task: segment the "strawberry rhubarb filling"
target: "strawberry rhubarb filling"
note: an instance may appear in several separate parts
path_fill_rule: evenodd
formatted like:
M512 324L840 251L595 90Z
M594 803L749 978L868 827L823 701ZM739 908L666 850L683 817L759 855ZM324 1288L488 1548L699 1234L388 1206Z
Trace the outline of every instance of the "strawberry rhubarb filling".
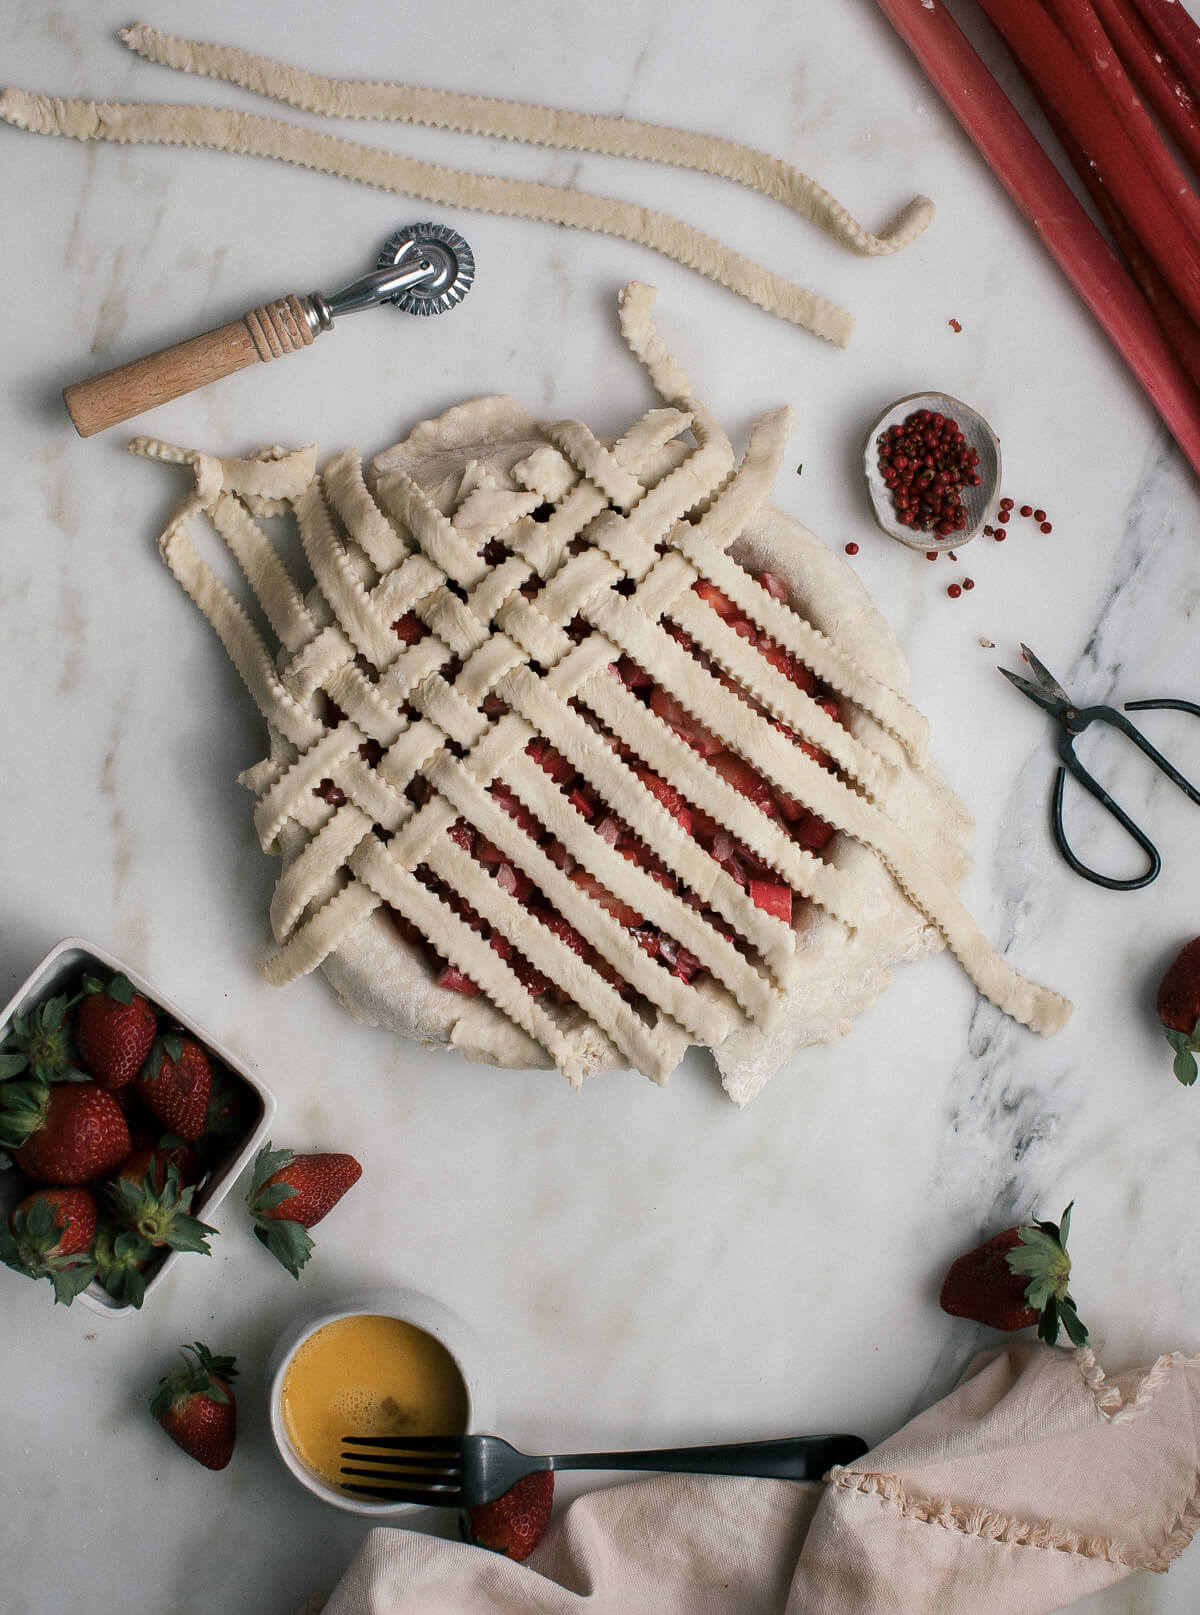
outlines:
M833 838L833 827L760 773L710 731L643 667L624 654L609 668L614 677L745 799L748 809L774 821L800 847L820 857ZM789 925L797 921L805 900L728 828L695 805L625 743L614 737L584 705L572 700L572 708L634 772L637 778L702 851L714 860L758 908ZM526 745L526 755L541 768L569 805L607 845L689 906L743 954L751 951L722 916L705 906L561 752L539 736ZM694 953L586 870L508 785L497 779L488 787L491 798L571 882L619 923L654 964L688 984L708 974ZM461 817L447 831L448 836L537 923L549 929L626 1000L637 1004L640 995L552 904L513 858ZM699 598L785 678L815 700L833 720L842 722L841 704L803 663L764 632L721 590L702 578L693 587ZM525 958L509 938L493 928L453 888L422 864L414 875L504 959L530 995L550 1003L569 1004L568 994ZM711 660L677 624L666 623L672 638L711 674L815 761L832 770L830 758L771 714ZM478 995L480 988L470 976L440 955L421 931L395 909L387 912L400 935L422 954L438 986L465 996ZM429 631L417 613L407 612L392 627L407 646L421 642ZM755 579L772 597L789 604L787 587L779 576L763 570ZM429 796L430 786L418 775L407 790L418 806ZM343 793L327 779L317 792L334 806ZM568 631L578 640L594 631L577 618ZM507 710L495 697L485 709L494 718ZM359 751L374 766L380 756L370 743ZM331 709L331 724L342 716Z

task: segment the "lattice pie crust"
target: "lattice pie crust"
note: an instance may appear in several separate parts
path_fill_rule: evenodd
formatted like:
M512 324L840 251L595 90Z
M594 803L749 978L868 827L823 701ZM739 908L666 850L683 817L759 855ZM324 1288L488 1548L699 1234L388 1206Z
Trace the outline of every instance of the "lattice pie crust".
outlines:
M898 647L848 566L766 501L790 423L784 410L757 422L741 463L650 324L653 289L632 284L621 294L621 330L664 400L611 443L574 421L536 423L509 398L482 398L426 423L364 470L351 450L316 468L316 449L223 460L142 438L131 449L194 469L195 488L159 540L163 558L217 631L269 724L270 756L247 772L261 844L284 861L270 911L278 946L265 974L282 984L321 964L345 1005L364 1020L504 1066L557 1065L573 1083L606 1067L631 1066L662 1083L691 1044L710 1046L730 1097L744 1104L800 1045L837 1038L888 982L890 965L948 945L983 994L1040 1033L1057 1031L1070 1011L1064 999L1021 978L987 947L956 896L969 820L926 758L926 723L903 696L908 674ZM807 849L689 744L689 722L838 831L822 854ZM702 847L645 778L648 768L798 896L789 925ZM249 612L194 549L188 529L203 511L237 562L280 649L273 655ZM541 741L652 856L653 867L622 853L536 759ZM294 518L316 586L303 591L290 575L264 523L282 513ZM835 694L842 721L760 652L746 620ZM617 673L617 663L649 670L684 722L665 722ZM438 985L413 928L479 993L469 998ZM650 956L626 918L631 910L672 941L666 956ZM521 902L517 881L560 917L547 926ZM736 608L737 632L704 595L712 586ZM764 570L787 581L790 605L754 580ZM492 847L491 863L474 857L462 820ZM671 970L678 948L696 967ZM419 623L407 644L394 624Z

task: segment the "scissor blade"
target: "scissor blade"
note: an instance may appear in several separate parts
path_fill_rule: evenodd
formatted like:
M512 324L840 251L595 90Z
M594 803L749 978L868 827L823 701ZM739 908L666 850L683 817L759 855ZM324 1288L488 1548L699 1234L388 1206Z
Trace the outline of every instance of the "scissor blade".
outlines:
M1022 644L1021 648L1023 655L1034 675L1034 682L1046 696L1069 705L1071 700L1067 693L1059 683L1027 645Z
M1054 713L1060 705L1059 699L1049 695L1034 682L1001 666L998 670L1024 695L1047 712Z

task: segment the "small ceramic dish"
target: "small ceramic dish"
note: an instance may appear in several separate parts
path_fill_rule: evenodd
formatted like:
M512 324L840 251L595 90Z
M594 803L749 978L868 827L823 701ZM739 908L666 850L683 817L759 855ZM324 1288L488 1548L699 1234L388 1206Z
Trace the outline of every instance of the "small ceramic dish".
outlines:
M867 436L864 458L866 480L874 517L880 528L890 537L911 548L927 552L956 550L972 540L996 512L1000 495L1001 459L999 440L986 420L962 401L940 393L913 394L892 403L875 422ZM900 522L879 463L879 437L914 412L926 409L955 421L969 445L980 455L976 470L981 482L962 489L962 503L967 514L964 529L944 537L930 531L920 532Z
M231 1138L199 1183L191 1211L203 1220L223 1201L265 1137L277 1106L274 1096L239 1060L131 968L91 942L73 936L60 942L41 960L0 1013L0 1039L6 1034L14 1016L28 1013L49 997L71 990L84 974L105 978L120 972L154 1007L163 1022L176 1024L206 1049L215 1068L241 1090L245 1128ZM6 1217L23 1196L36 1188L14 1169L0 1173L0 1215ZM136 1309L116 1301L95 1281L77 1297L81 1304L107 1316L125 1316ZM152 1271L147 1270L144 1305L177 1263L202 1259L191 1253L168 1252ZM0 1282L15 1277L0 1266Z
M314 1345L315 1337L331 1325L343 1325L352 1320L396 1320L425 1336L423 1361L454 1372L465 1395L461 1402L461 1431L426 1430L431 1435L491 1431L495 1421L495 1398L491 1375L481 1343L466 1323L446 1306L428 1295L398 1286L361 1289L330 1302L290 1325L276 1344L267 1369L270 1425L279 1457L296 1479L317 1497L345 1511L379 1519L415 1512L415 1505L364 1498L343 1490L310 1467L298 1450L300 1410L297 1405L320 1392L322 1413L333 1405L326 1394L327 1380L312 1377L343 1373L348 1383L339 1383L336 1395L337 1446L342 1434L359 1434L378 1427L373 1416L382 1387L353 1383L356 1370L342 1364L352 1360L354 1346L345 1346L332 1332ZM366 1410L366 1423L341 1409ZM409 1423L401 1409L398 1424ZM314 1367L314 1352L320 1352L319 1366ZM374 1358L366 1373L379 1365Z

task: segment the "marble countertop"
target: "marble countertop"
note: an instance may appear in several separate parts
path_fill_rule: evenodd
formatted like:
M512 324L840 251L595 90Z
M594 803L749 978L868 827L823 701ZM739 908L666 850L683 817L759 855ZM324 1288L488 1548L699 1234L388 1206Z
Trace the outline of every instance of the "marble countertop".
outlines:
M51 1307L47 1288L0 1277L0 1337L6 1362L0 1536L5 1615L117 1609L286 1615L336 1582L364 1528L303 1493L271 1451L261 1381L271 1343L298 1311L362 1283L396 1280L433 1293L469 1319L492 1355L503 1433L530 1450L655 1445L840 1426L877 1441L949 1388L990 1334L939 1312L936 1291L949 1258L991 1230L1074 1203L1075 1296L1111 1373L1200 1346L1194 1218L1200 1096L1180 1089L1152 1017L1153 983L1198 922L1194 808L1119 745L1084 748L1163 850L1164 875L1146 891L1110 894L1069 874L1049 838L1050 734L996 673L1026 642L1085 700L1197 694L1197 484L1122 365L873 5L758 2L736 28L725 5L613 0L603 11L546 0L421 12L362 0L263 2L159 0L144 20L349 78L373 77L624 115L721 135L794 161L874 229L919 190L938 205L930 230L897 257L856 259L775 204L707 176L424 129L378 126L340 131L431 161L579 187L669 211L850 309L857 327L845 352L785 324L674 262L609 237L417 203L306 170L213 152L47 140L0 126L3 371L0 631L6 695L0 1002L60 937L82 934L126 960L248 1063L279 1096L275 1141L353 1150L365 1178L319 1232L317 1255L298 1284L269 1261L226 1201L212 1261L183 1261L141 1314L117 1321ZM262 722L212 633L158 561L153 542L181 486L125 452L126 428L79 440L58 397L65 383L223 322L282 292L336 287L368 265L391 230L429 213L469 236L479 279L464 307L442 321L364 314L297 359L252 370L145 416L135 429L224 454L305 442L373 454L458 400L508 391L540 419L568 415L617 433L653 401L616 331L615 296L631 278L657 285L659 329L736 444L764 410L790 404L796 430L773 498L855 566L904 648L938 763L977 821L963 897L992 943L1077 1005L1066 1031L1043 1042L982 1002L947 954L906 967L845 1040L803 1052L740 1112L696 1056L662 1090L627 1072L571 1089L552 1073L501 1073L421 1051L346 1017L320 973L277 991L261 979L274 865L259 851L238 772L263 755ZM890 400L932 387L972 402L1002 438L1007 492L1048 510L1051 536L1023 524L932 565L875 530L856 468L868 425ZM64 96L208 102L261 111L253 96L143 63L120 45L124 0L12 0L0 22L0 83ZM147 1417L147 1397L183 1340L237 1353L243 1367L240 1452L222 1477L182 1462ZM1181 1615L1200 1603L1200 1559L1191 1548L1166 1578L1140 1574L1076 1607L1093 1615ZM1188 716L1160 714L1153 734L1200 774L1200 735ZM1098 859L1128 854L1078 799L1070 823Z

